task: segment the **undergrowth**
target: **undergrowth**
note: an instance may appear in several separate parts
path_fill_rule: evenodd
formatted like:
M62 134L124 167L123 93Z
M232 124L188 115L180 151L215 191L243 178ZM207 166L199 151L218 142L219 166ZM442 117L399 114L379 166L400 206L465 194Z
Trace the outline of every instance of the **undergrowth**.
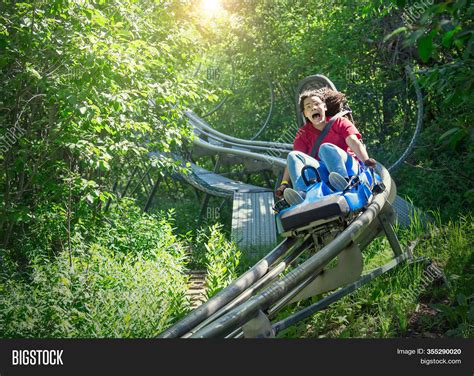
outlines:
M172 218L166 215L152 215L144 214L130 202L125 201L112 209L103 225L95 229L78 225L71 240L71 252L63 251L52 257L44 257L40 249L35 250L38 257L31 257L26 268L19 268L8 251L3 250L1 254L3 268L0 277L0 338L19 337L151 337L157 335L167 326L181 317L188 309L189 303L186 298L187 278L185 273L187 260L186 245L173 233Z
M428 317L423 317L421 321L420 334L435 332L437 336L474 337L474 296L472 288L474 280L474 257L472 251L474 236L472 216L468 215L444 224L440 222L429 224L427 228L416 226L398 232L401 241L406 246L408 241L421 238L414 250L414 258L425 257L427 262L404 264L373 281L333 304L327 309L318 313L281 333L279 337L330 338L375 338L402 337L408 335L413 316L420 310L420 304L425 304L437 313ZM386 262L392 257L388 242L383 238L378 238L363 252L365 260L365 272ZM316 297L288 308L279 315L283 317L315 301L321 297ZM434 267L444 272L445 280L429 272Z

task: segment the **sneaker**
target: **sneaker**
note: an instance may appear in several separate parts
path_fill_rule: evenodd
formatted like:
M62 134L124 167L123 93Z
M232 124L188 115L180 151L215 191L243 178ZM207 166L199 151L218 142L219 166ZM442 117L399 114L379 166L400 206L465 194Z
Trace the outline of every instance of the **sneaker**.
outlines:
M292 205L296 205L301 203L304 201L303 192L300 193L295 190L291 188L286 188L283 193L284 198L287 202L288 204Z
M282 200L277 201L273 207L271 208L276 212L274 213L278 213L283 210L289 207L291 207L290 206L285 199L280 199Z
M332 187L336 190L339 191L343 191L348 187L349 183L348 179L343 177L343 176L336 172L331 172L329 175L329 182Z

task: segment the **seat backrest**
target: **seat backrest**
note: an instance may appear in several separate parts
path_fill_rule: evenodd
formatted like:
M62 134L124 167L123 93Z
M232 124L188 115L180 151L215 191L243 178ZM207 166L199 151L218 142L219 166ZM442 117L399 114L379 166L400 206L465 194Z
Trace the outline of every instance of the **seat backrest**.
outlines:
M299 101L299 97L304 91L309 90L316 90L325 87L337 91L336 87L332 81L324 75L316 74L317 75L312 75L302 79L298 85L295 95L295 105L298 127L300 127L306 123L304 115L300 110L298 103ZM353 122L352 114L349 114L348 117ZM350 110L350 109L347 105L343 108Z

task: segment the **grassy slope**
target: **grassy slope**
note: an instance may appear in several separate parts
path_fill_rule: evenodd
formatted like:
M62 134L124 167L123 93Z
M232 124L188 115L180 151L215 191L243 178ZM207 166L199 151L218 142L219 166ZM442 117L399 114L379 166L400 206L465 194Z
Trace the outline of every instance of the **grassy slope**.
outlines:
M426 264L405 265L373 281L354 293L333 304L330 308L317 314L282 333L282 337L302 337L309 338L319 337L359 338L400 337L417 335L429 337L434 336L453 336L472 337L474 333L474 297L472 289L474 274L472 247L474 239L472 217L462 217L459 221L442 224L425 232L421 228L399 231L400 239L404 242L427 233L431 234L417 245L414 251L414 256L424 256L432 259L435 264L443 269L449 283L449 288L440 280L433 281L424 274ZM392 252L386 239L377 239L364 252L365 270L369 270L389 260Z

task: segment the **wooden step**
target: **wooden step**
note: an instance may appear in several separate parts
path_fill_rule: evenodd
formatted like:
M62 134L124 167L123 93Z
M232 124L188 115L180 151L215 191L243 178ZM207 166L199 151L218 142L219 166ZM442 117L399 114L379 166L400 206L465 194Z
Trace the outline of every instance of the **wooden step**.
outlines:
M205 295L206 291L205 281L207 272L204 270L193 270L188 273L189 277L187 296L189 297L191 303L191 307L193 310L207 300Z

